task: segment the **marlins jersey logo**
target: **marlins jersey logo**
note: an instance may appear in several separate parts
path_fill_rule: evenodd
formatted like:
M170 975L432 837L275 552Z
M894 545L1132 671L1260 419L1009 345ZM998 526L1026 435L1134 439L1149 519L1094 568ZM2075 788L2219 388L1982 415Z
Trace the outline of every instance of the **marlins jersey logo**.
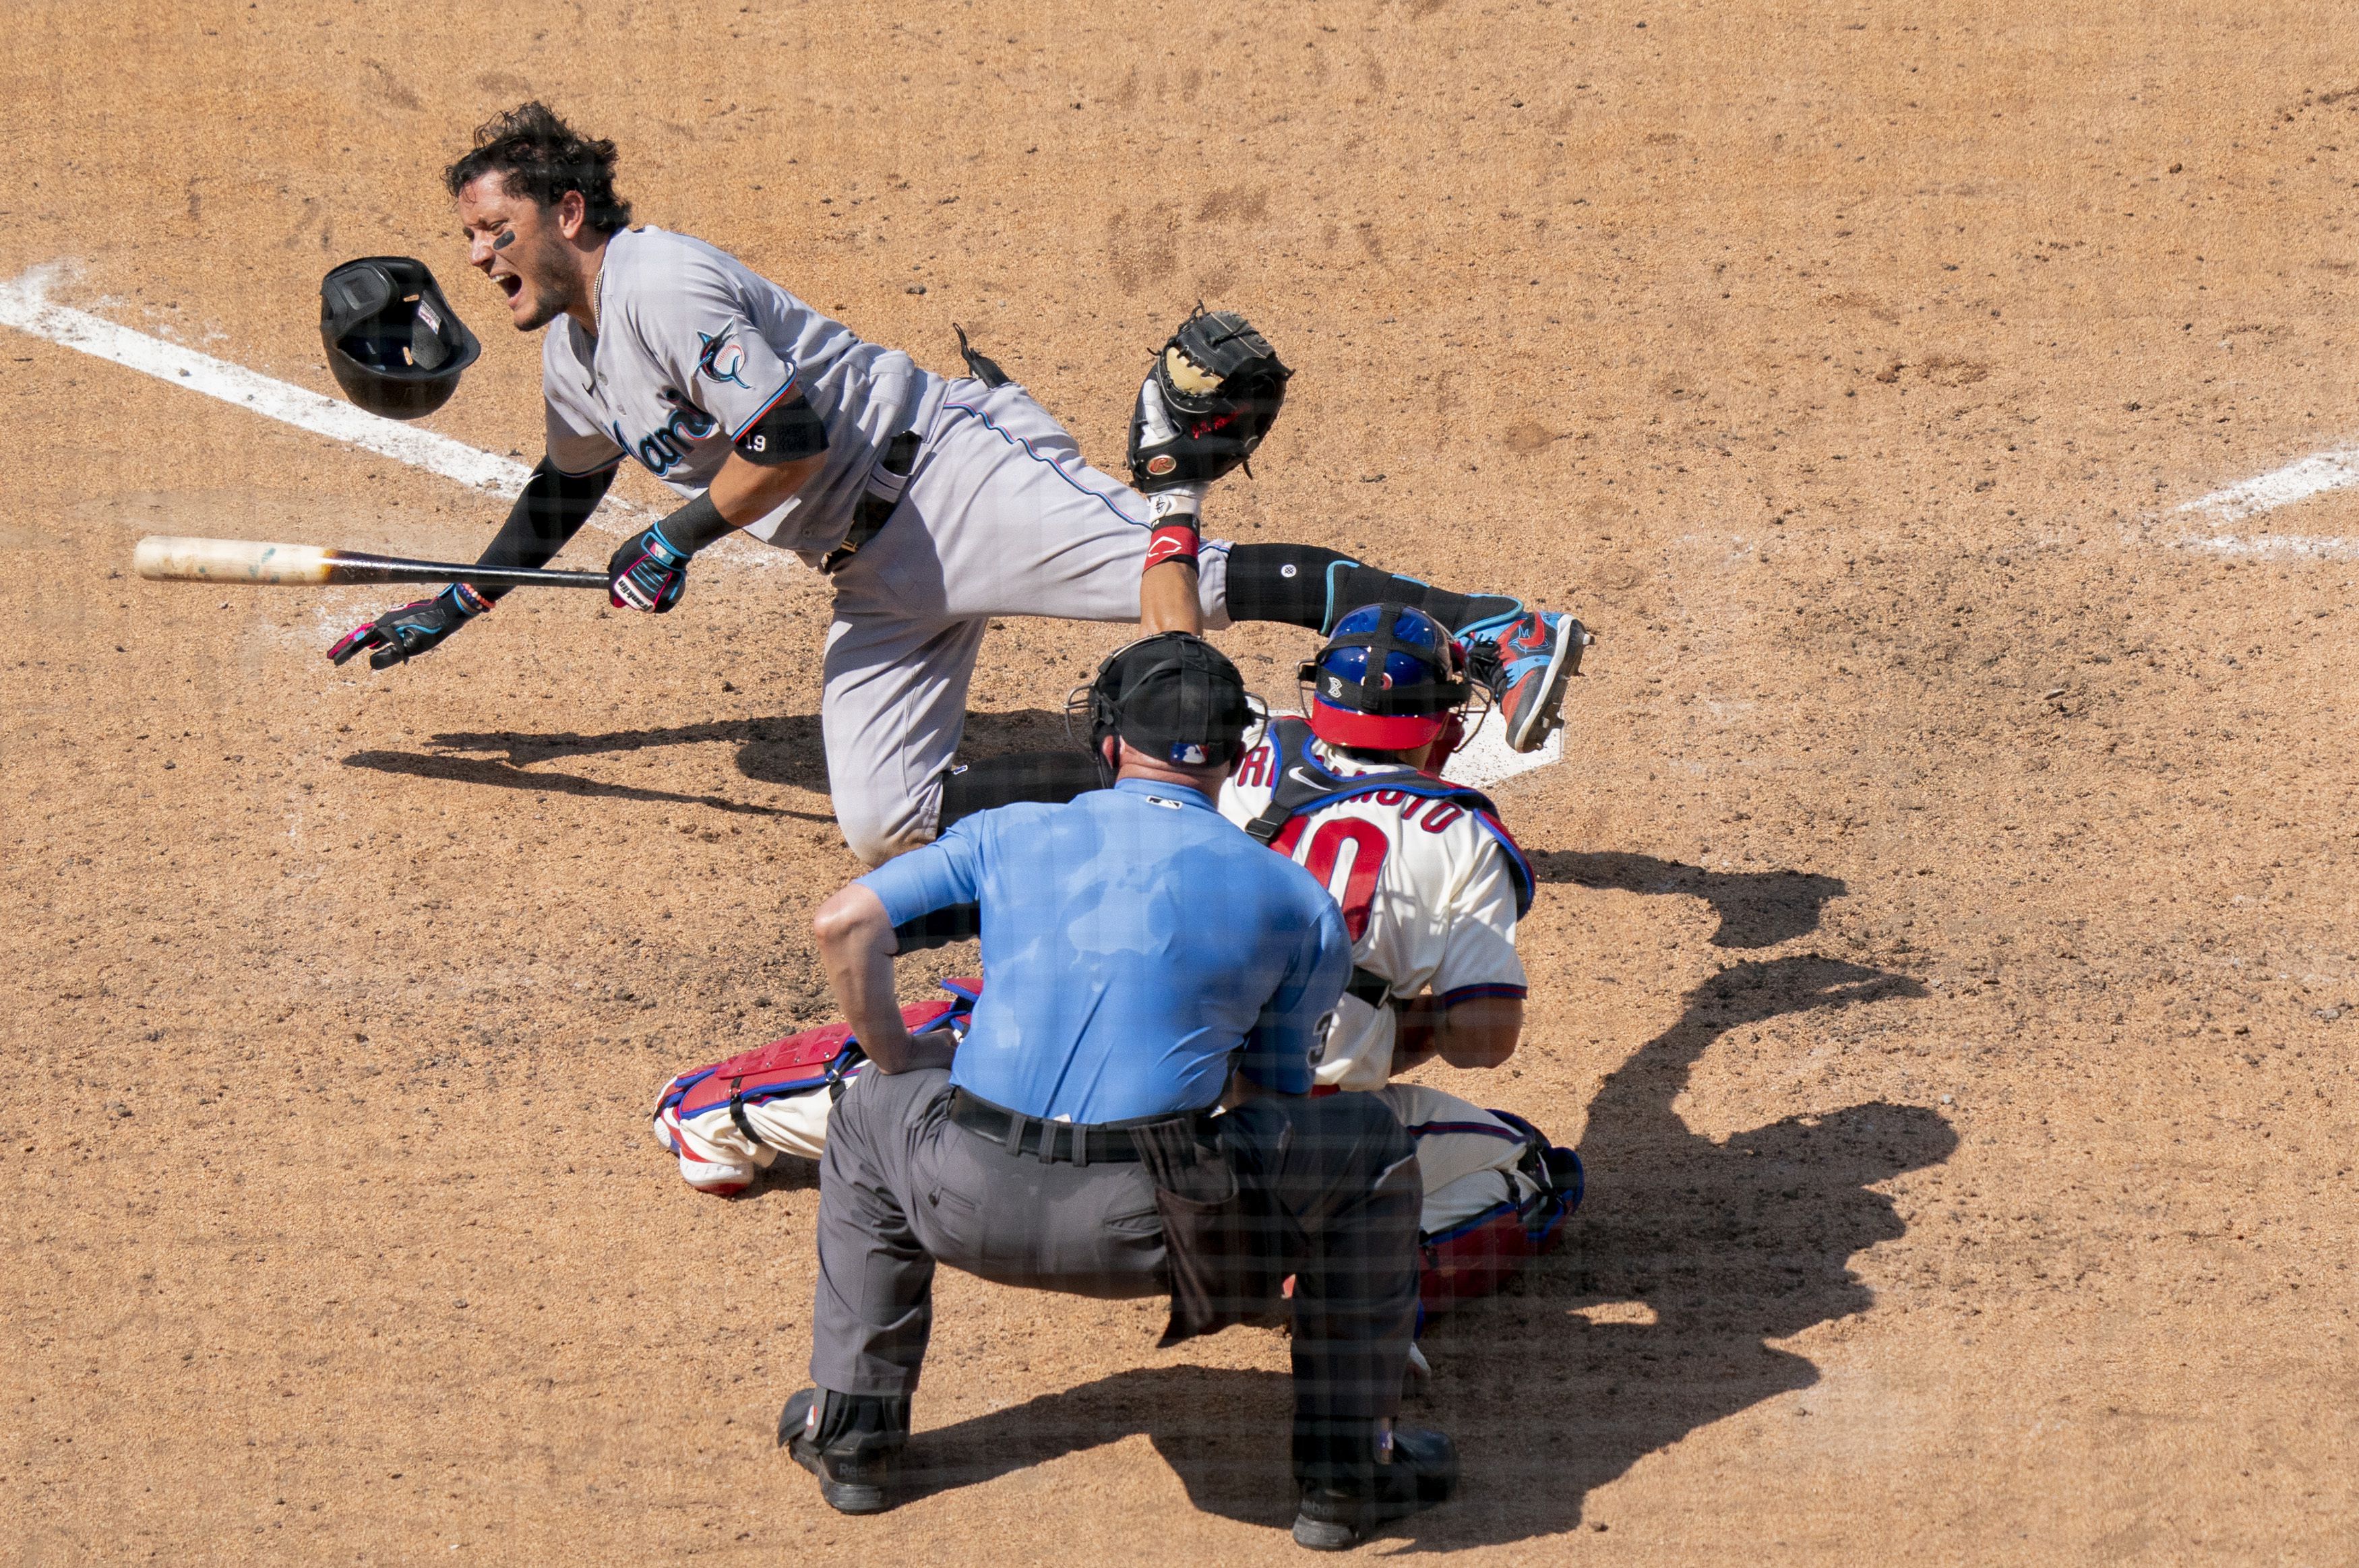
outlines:
M698 364L698 373L714 381L747 387L741 375L745 357L742 347L732 339L730 329L724 328L722 333L713 335L699 332L701 350Z

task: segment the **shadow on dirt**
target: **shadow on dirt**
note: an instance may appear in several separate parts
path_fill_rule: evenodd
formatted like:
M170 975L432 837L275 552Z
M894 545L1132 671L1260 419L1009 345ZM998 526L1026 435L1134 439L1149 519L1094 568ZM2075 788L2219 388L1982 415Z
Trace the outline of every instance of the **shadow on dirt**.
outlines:
M700 806L727 814L829 822L833 816L729 800L716 795L686 794L608 783L565 773L532 771L498 759L384 751L363 751L344 757L344 766L444 782L484 785L532 792Z
M1648 894L1684 893L1707 900L1722 921L1712 939L1712 945L1726 947L1765 947L1799 936L1816 929L1825 903L1848 893L1842 880L1819 874L1791 871L1714 872L1701 867L1640 854L1618 852L1534 851L1529 856L1538 881Z
M552 761L715 742L737 745L736 764L741 774L756 782L827 794L828 782L820 721L816 716L798 715L603 732L450 732L432 736L428 752L365 750L343 757L344 766L444 782L538 792L700 806L728 814L831 823L832 815L605 781L542 767ZM1061 712L1026 709L969 716L962 757L1067 745Z
M1949 1158L1958 1139L1929 1108L1876 1103L1777 1121L1717 1143L1691 1130L1672 1108L1701 1054L1723 1034L1783 1015L1924 995L1915 980L1820 956L1738 964L1691 991L1680 1019L1605 1080L1591 1108L1582 1148L1592 1186L1565 1245L1504 1295L1440 1320L1423 1342L1438 1370L1430 1400L1405 1418L1440 1426L1459 1440L1466 1471L1459 1499L1401 1528L1425 1551L1506 1544L1579 1526L1586 1494L1688 1433L1818 1380L1811 1362L1766 1343L1867 1309L1874 1297L1848 1267L1854 1253L1905 1233L1892 1201L1871 1186ZM1202 1510L1278 1529L1292 1518L1286 1454L1289 1384L1282 1374L1167 1367L1132 1371L918 1436L904 1473L920 1493L973 1484L1136 1433L1147 1433Z

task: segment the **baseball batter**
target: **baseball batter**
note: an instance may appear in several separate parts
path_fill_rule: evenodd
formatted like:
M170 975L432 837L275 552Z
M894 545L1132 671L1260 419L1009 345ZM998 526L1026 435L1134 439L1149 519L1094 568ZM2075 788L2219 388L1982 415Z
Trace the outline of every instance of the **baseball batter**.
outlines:
M1325 632L1343 609L1385 598L1422 606L1466 643L1508 721L1509 743L1530 751L1555 727L1586 635L1577 622L1495 595L1463 595L1399 578L1316 546L1233 546L1199 540L1200 507L1212 482L1245 460L1277 414L1288 372L1248 324L1225 313L1190 318L1153 364L1133 413L1130 455L1136 489L1083 464L1073 438L1022 389L973 355L971 378L945 379L853 333L711 244L632 222L614 185L614 145L582 135L537 103L491 121L445 175L476 266L503 294L518 330L543 330L547 451L482 564L539 566L553 557L589 517L623 460L636 460L677 492L684 504L626 542L607 564L614 604L660 614L679 604L696 553L736 529L796 554L830 578L835 595L823 660L822 726L835 813L853 850L872 864L932 839L941 820L1018 799L1067 798L1098 763L1072 753L1000 759L954 770L973 667L989 618L1015 614L1142 623L1152 632L1271 619ZM330 651L339 665L365 649L379 670L425 653L494 607L501 591L461 584L357 627Z

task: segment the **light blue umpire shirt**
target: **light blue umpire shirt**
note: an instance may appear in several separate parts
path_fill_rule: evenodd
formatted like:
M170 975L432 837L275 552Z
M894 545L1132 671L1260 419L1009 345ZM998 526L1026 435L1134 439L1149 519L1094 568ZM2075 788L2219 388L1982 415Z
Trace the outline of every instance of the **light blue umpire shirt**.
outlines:
M862 877L897 926L952 905L978 904L985 987L951 1071L951 1082L992 1104L1036 1117L1094 1124L1209 1108L1220 1099L1233 1059L1255 1084L1283 1094L1308 1093L1321 1019L1334 1007L1352 969L1351 945L1334 902L1310 874L1224 820L1210 798L1185 786L1128 779L1062 805L1017 804L962 818L935 841Z

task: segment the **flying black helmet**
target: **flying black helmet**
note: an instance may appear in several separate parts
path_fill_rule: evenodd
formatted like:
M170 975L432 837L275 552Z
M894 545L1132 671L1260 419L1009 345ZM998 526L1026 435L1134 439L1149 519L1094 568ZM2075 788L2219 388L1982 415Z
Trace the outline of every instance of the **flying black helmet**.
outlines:
M412 420L439 409L455 392L462 372L480 355L481 344L449 306L427 265L412 257L383 256L351 260L330 272L321 283L321 337L330 369L353 404L386 417Z

